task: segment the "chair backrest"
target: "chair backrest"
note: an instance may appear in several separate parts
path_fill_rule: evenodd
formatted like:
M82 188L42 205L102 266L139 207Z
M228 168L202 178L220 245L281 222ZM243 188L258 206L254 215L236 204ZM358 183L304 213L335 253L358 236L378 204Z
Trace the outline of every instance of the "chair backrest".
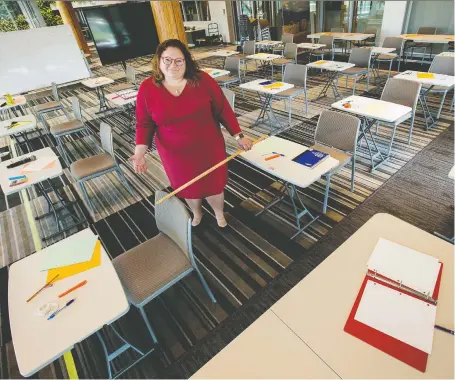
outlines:
M108 152L115 160L114 152L113 137L112 130L111 126L104 122L100 122L100 135L101 145L104 151Z
M235 110L235 93L231 90L227 88L223 87L222 86L222 90L230 105L233 111Z
M81 108L80 103L78 98L74 96L70 98L72 106L72 108L75 118L81 121L83 121Z
M230 71L231 75L236 76L240 76L240 59L234 56L232 57L226 57L224 65L224 69L228 71Z
M365 29L363 33L366 34L374 34L376 37L377 31L377 29L373 27L369 27L365 28Z
M454 70L455 62L455 57L445 56L435 56L430 66L429 71L429 72L434 73L455 76L455 68Z
M126 78L128 83L131 83L135 85L135 86L137 85L136 80L136 72L134 68L134 67L128 65L127 67L126 65Z
M366 48L353 47L351 51L349 58L349 63L353 63L357 67L369 67L372 53L372 49Z
M390 78L386 83L381 96L381 100L382 100L410 107L415 111L421 88L421 83L414 81L404 79L396 78Z
M294 41L293 42L294 36L294 34L286 33L284 35L283 33L281 40L284 44L289 43L293 43Z
M334 27L336 28L331 28L331 32L338 33L344 33L345 29L344 31L344 27Z
M382 47L387 48L395 48L396 50L394 53L401 55L402 50L403 46L403 38L399 37L386 37L383 42L382 45Z
M417 34L430 34L428 35L436 34L437 32L437 27L419 27Z
M187 256L191 261L191 232L190 215L186 208L178 198L174 196L157 205L157 201L165 197L169 193L158 190L155 194L155 218L158 229L176 243L179 247Z
M358 133L360 126L360 119L354 116L344 113L327 110L321 113L316 127L315 136L315 142L323 144L343 151L354 152L357 144Z
M255 49L256 47L254 39L253 41L245 41L244 45L243 46L243 53L246 55L251 55L255 54Z
M334 37L329 35L322 35L319 39L318 44L322 44L326 45L325 48L326 49L332 50L333 48Z
M55 101L59 101L60 100L59 97L57 85L55 82L52 82L51 85L53 97Z
M283 55L285 58L294 59L297 57L297 51L298 49L297 44L293 43L286 43L286 46L285 44Z
M293 64L287 64L284 71L283 82L293 84L298 87L306 89L307 69L307 65Z

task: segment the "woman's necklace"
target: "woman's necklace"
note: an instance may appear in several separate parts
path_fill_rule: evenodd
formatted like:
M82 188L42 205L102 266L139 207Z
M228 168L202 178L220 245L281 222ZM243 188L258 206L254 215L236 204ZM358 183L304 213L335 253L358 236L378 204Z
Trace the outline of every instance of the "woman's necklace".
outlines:
M184 87L185 86L185 82L183 79L181 82L177 84L173 84L167 83L168 86L171 87L171 91L173 90L178 97L181 93L182 92L181 87ZM183 86L182 85L183 83Z

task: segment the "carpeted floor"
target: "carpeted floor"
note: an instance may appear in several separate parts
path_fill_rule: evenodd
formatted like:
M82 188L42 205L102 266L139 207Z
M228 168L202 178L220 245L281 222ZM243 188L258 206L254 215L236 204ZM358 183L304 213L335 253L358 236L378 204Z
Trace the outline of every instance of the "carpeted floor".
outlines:
M370 173L365 148L360 147L357 167L355 192L349 192L350 167L332 179L328 213L292 242L289 238L294 232L289 203L285 202L258 218L253 215L277 192L276 179L238 159L229 163L230 178L226 193L226 210L230 226L226 231L220 231L208 209L203 224L194 231L194 243L197 260L218 300L217 305L211 304L196 277L191 276L170 289L145 308L160 341L159 349L123 376L131 378L187 377L256 318L282 294L302 278L322 260L367 217L369 208L376 198L383 199L380 205L385 210L391 209L399 217L402 212L412 224L429 223L439 215L439 226L428 224L422 228L442 230L450 218L451 210L440 213L448 205L449 190L444 190L449 184L442 174L453 157L453 145L442 144L454 131L444 132L454 122L448 106L452 96L448 96L441 118L434 129L425 132L420 110L416 119L412 143L407 145L408 122L399 126L390 161L374 173ZM131 136L119 134L130 129L131 117L126 111L115 110L103 116L96 115L98 104L96 94L77 84L60 89L63 102L70 109L69 96L77 96L81 101L85 118L91 131L98 133L100 121L106 121L113 127L117 159L137 194L132 197L113 174L91 181L89 190L98 213L89 217L87 206L66 168L64 176L53 181L70 199L78 200L80 213L88 216L91 228L98 234L110 256L115 257L157 234L154 218L153 194L156 189L168 188L169 184L156 151L152 148L148 155L149 173L142 175L135 175L128 160L134 149ZM0 354L0 372L2 379L19 376L9 329L7 306L8 265L36 250L23 199L29 200L34 216L45 211L45 201L32 190L23 196L9 197L10 210L5 211L4 200L0 198L0 280ZM310 104L309 115L303 113L303 99L297 98L293 105L292 128L275 131L279 136L305 144L311 144L319 113L334 101L330 98ZM107 374L100 345L94 336L78 344L72 351L80 378L104 378ZM239 88L234 88L236 95L236 112L243 129L252 139L269 130L266 125L251 128L260 104L256 94L245 92L244 99ZM150 340L139 314L133 309L116 324L128 338L143 348L150 347ZM76 159L94 154L98 150L90 140L78 136L65 143L71 157ZM320 213L323 197L323 180L301 191L301 196L312 212ZM109 76L119 83L124 81L120 65L100 67L95 57L92 69L95 75ZM61 358L37 373L40 378L69 377ZM210 56L210 49L194 49L193 53L204 67L221 67L224 60ZM309 99L316 97L325 78L314 72L308 79ZM149 75L149 56L129 62L139 73L139 82ZM365 83L359 83L357 93L379 98L383 84L379 83L366 92ZM48 218L36 225L39 235L55 232L55 224ZM41 92L28 97L29 106L49 101L49 92ZM378 135L378 142L383 148L391 131L382 125ZM282 104L274 103L277 113L283 120L288 116ZM32 148L37 149L47 145L47 141L35 137ZM17 147L5 140L0 150L14 152ZM119 369L134 357L128 353L118 360ZM250 65L246 80L258 78L254 65ZM226 135L227 154L235 149L235 142ZM62 115L52 114L47 121L52 125L62 120ZM353 90L341 88L343 94L348 96ZM438 98L430 98L430 105L436 106ZM432 204L436 194L438 208ZM333 242L327 248L325 241Z

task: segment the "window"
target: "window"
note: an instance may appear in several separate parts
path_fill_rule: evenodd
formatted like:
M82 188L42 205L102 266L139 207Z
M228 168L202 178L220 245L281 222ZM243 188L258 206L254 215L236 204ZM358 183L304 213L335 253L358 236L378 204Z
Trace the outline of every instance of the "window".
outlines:
M184 21L210 21L210 15L208 1L181 1L180 3L182 12L182 16Z

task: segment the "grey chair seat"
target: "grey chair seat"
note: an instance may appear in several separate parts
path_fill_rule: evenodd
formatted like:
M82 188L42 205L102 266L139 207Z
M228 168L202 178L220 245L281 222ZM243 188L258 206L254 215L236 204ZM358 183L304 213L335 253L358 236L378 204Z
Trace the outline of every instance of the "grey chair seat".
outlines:
M55 101L50 101L52 102L49 102L35 106L34 109L37 113L45 111L49 111L54 109L61 108L62 106L59 102Z
M94 156L82 159L72 163L70 167L70 171L75 180L80 180L89 177L94 174L102 172L115 166L115 163L111 155L106 153L107 154L101 154Z
M232 82L239 81L239 77L238 76L234 76L224 75L226 76L222 76L215 78L215 79L217 83L222 83L220 84L228 83Z
M160 233L160 234L115 258L113 264L118 274L125 291L128 299L133 305L138 306L145 301L155 293L182 274L192 268L191 262L185 254L174 241L170 239L167 235Z
M273 65L285 65L290 63L294 63L296 62L292 59L284 58L277 58L279 59L275 59L272 61Z
M332 157L339 161L339 162L338 166L332 169L331 172L335 171L340 167L345 165L349 162L352 157L353 156L349 154L342 151L338 149L334 148L324 145L318 144L311 146L311 148L328 154Z
M52 135L57 136L63 134L67 134L77 130L85 128L83 122L77 119L69 121L52 126L51 125L50 131Z
M368 68L358 67L353 67L349 68L340 72L340 75L346 74L344 75L354 75L366 72L368 72Z
M376 60L392 60L398 57L396 57L396 56L384 54L379 54L376 58Z
M281 92L280 92L275 95L275 97L291 97L299 93L303 93L305 90L302 88L296 87L294 87Z
M316 55L331 54L331 50L325 49L316 49L311 52L311 54Z
M118 84L111 87L110 88L111 91L115 92L132 88L134 88L134 85L131 83L120 83L122 84Z

